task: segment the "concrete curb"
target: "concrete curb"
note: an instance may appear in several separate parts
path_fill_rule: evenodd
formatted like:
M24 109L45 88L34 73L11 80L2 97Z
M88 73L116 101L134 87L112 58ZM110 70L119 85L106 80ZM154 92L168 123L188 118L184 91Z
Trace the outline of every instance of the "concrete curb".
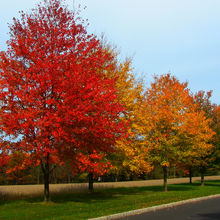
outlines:
M197 202L209 199L215 198L219 198L220 196L220 194L216 194L218 195L205 196L205 197L196 198L180 201L167 204L160 205L147 208L144 208L130 211L116 214L111 215L107 216L104 216L96 218L88 219L91 220L103 220L118 219L124 217L141 214L143 213L160 210L161 209L169 208L185 204L190 203Z

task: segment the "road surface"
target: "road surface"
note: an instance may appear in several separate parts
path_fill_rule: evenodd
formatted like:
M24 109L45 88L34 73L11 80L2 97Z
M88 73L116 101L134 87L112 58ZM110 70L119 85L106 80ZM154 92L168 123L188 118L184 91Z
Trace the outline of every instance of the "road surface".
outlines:
M139 215L125 217L119 219L124 220L220 220L220 197L217 198L209 199L201 201L177 206L170 208L161 209L156 211L144 213Z

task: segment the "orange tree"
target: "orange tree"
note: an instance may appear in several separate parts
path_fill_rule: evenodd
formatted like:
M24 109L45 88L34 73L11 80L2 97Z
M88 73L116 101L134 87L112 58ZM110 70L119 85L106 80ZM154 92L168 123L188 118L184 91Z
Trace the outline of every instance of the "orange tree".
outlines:
M200 125L196 126L203 117L195 112L196 110L192 97L186 83L182 83L173 76L169 74L159 76L154 76L154 81L145 93L145 104L140 110L140 114L142 126L142 138L144 138L145 144L145 150L143 152L148 160L153 164L157 164L162 167L164 175L164 191L167 191L167 168L173 165L176 165L185 158L193 146L185 143L186 141L186 137L191 136L190 132L193 133L188 129L189 125L192 129L201 129ZM195 134L194 137L198 137L199 134ZM190 121L192 116L194 121Z
M192 169L199 167L201 174L201 185L205 184L204 183L204 171L214 159L212 155L214 151L214 145L212 144L212 140L215 133L211 128L211 124L212 120L208 119L204 111L197 111L197 107L195 106L194 110L188 113L187 120L186 118L186 123L181 126L180 141L180 145L184 149L181 160L178 162L181 162L181 165L189 170L190 178L190 184L192 182L191 177L192 179ZM180 163L177 164L180 165Z
M217 151L217 142L216 142L218 135L218 121L216 116L217 116L215 109L216 109L214 103L213 105L210 99L212 94L212 91L206 92L202 91L198 91L194 96L194 101L196 105L197 105L196 110L199 114L203 112L204 116L209 123L209 127L213 130L208 133L211 135L209 139L207 136L206 143L209 144L210 148L207 153L205 153L202 155L200 155L201 151L199 153L198 151L197 163L194 163L201 173L201 185L204 185L204 174L208 167L214 167L213 164L215 161Z
M216 133L213 139L213 143L216 147L215 154L215 164L219 170L220 162L220 105L213 105L213 129L215 132Z

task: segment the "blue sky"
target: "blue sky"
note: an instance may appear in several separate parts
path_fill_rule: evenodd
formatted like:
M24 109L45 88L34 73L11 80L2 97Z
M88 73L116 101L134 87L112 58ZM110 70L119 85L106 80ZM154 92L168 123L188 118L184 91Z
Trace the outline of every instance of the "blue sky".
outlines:
M98 35L103 32L107 38L112 44L116 45L121 52L121 57L133 57L133 65L136 75L144 77L146 82L150 82L153 74L160 74L170 72L182 81L188 81L190 89L194 92L200 90L208 91L213 90L212 102L220 104L220 4L220 0L186 0L182 1L174 0L93 0L66 0L66 3L72 8L74 2L76 7L78 5L87 6L87 8L82 14L83 18L87 18L90 24L89 31ZM22 10L26 11L34 7L38 1L36 0L0 0L0 27L1 31L0 38L0 50L6 49L5 42L8 38L7 32L9 32L7 23L11 23L13 16L18 18L18 11Z

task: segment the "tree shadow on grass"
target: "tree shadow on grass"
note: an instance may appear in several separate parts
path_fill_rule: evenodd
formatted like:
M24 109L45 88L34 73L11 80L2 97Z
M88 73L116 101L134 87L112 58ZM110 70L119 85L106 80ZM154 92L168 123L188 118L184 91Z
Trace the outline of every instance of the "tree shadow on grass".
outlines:
M205 186L213 186L220 187L220 182L218 181L205 181Z
M53 194L52 193L51 198L54 203L76 202L89 203L93 202L98 202L103 201L103 202L114 199L117 199L123 196L130 195L146 194L159 193L163 193L163 186L148 186L146 187L138 187L124 188L102 189L98 189L93 192L94 193L86 192L75 193ZM189 186L177 184L178 185L169 185L168 188L169 192L184 191L190 191L194 190L192 186ZM26 200L29 202L36 202L36 198L30 198ZM40 201L39 198L38 201Z
M195 186L196 186L195 184L191 184L185 183L187 184L182 184L168 185L168 191L188 191L195 190Z
M52 203L78 202L85 203L98 202L103 201L103 202L114 199L117 199L123 196L130 195L146 194L159 193L163 193L163 186L147 186L143 187L131 187L127 188L125 187L117 188L99 189L95 189L94 193L86 192L80 192L76 193L72 192L68 193L52 193L51 195L51 199ZM43 202L43 195L38 196L22 198L15 199L17 198L7 199L1 200L1 196L0 199L0 205L8 203L12 203L18 200L24 200L25 202L32 203L38 203ZM187 184L182 184L168 185L168 192L172 192L189 191L195 190L194 186L199 185L195 183L191 185Z

